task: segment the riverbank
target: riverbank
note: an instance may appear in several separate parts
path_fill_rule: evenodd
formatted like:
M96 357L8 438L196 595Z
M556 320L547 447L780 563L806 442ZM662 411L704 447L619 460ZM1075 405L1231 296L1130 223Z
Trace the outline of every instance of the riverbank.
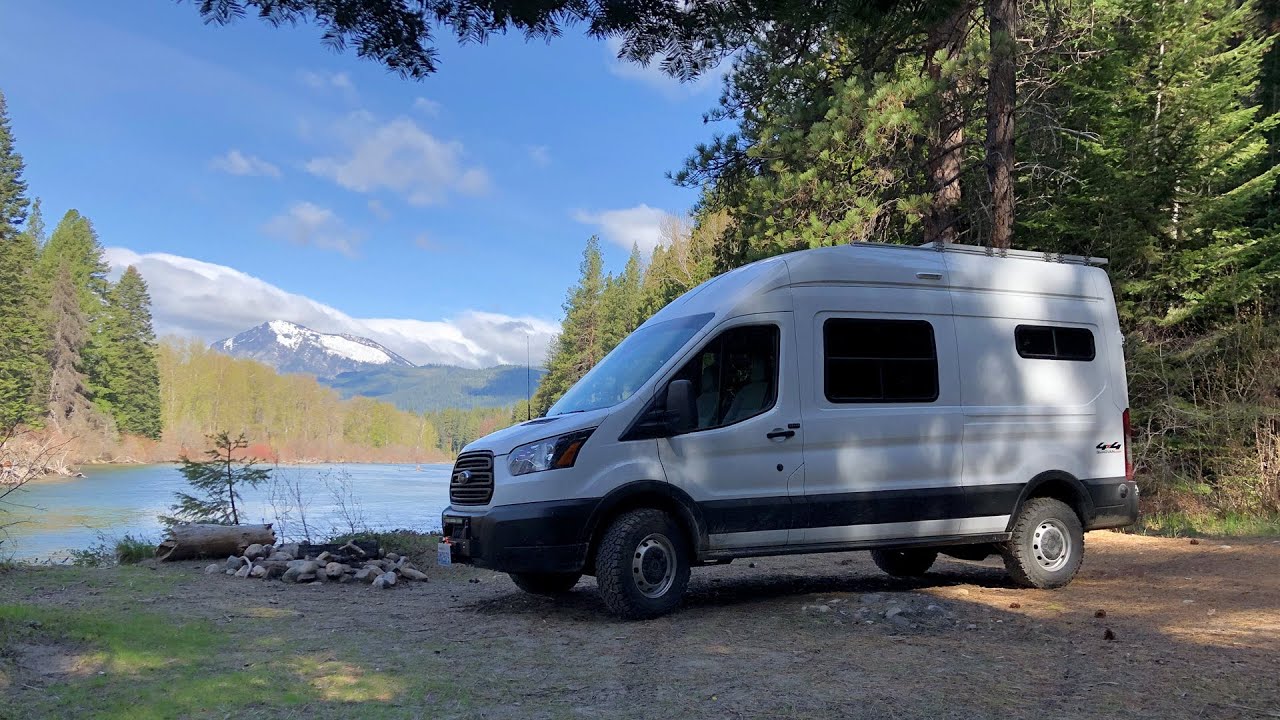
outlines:
M941 561L922 581L895 580L877 572L865 553L766 558L695 570L686 606L674 615L642 623L618 622L606 614L590 577L560 601L523 594L504 576L465 567L425 567L431 580L378 591L352 585L301 586L204 574L202 562L95 569L26 567L0 573L0 714L26 720L86 716L139 720L178 717L346 718L711 717L763 718L890 717L1261 718L1280 709L1280 689L1273 681L1273 661L1280 648L1280 541L1269 540L1179 540L1099 532L1088 535L1089 551L1079 577L1062 591L1013 589L996 562Z

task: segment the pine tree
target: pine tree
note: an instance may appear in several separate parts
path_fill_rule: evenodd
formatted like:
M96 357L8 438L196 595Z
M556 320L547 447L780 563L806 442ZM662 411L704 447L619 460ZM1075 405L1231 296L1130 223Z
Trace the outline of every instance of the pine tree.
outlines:
M41 327L34 311L36 303L36 287L33 270L37 249L34 234L19 229L27 214L26 186L22 176L24 169L23 159L15 150L3 94L0 94L0 428L34 421L39 416L39 407L35 402L43 363L40 356Z
M57 275L64 267L68 270L86 326L86 341L81 352L83 369L90 397L99 396L107 385L109 371L105 365L105 356L110 353L104 325L110 287L107 277L108 267L103 257L103 251L97 235L90 221L75 210L69 210L55 228L49 240L42 248L37 265L38 282L51 289ZM103 404L100 409L110 412L110 408Z
M159 375L156 359L156 343L151 321L150 300L145 282L136 269L130 265L111 289L104 325L105 338L102 368L105 375L102 392L102 404L109 408L120 431L159 440L162 428L160 413Z
M611 350L644 320L640 316L642 299L642 283L644 271L644 261L638 247L634 246L621 274L615 276L611 274L605 282L601 297L601 307L603 331L602 349L605 354Z
M55 277L50 312L53 322L48 361L51 370L48 401L49 418L55 427L66 430L67 426L96 424L96 415L88 396L85 376L81 370L82 359L81 354L87 339L87 325L78 301L76 290L70 270L64 266Z
M235 438L223 431L208 436L211 447L204 452L207 460L199 461L182 456L180 472L198 495L181 492L175 493L178 502L171 507L174 516L162 516L161 520L169 524L185 521L234 525L239 525L239 508L237 503L242 500L238 490L243 486L256 487L270 479L270 469L255 467L257 460L242 453L250 445L244 433Z
M580 266L580 280L570 291L564 305L565 316L560 333L553 345L553 349L547 363L547 374L543 377L533 398L534 414L540 416L599 360L603 357L605 337L601 297L604 288L603 263L598 237L592 236L587 243Z

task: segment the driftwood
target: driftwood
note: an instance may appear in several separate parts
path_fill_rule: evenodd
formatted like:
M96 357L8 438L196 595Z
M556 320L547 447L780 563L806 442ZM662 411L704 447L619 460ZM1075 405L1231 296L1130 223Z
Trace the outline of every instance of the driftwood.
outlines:
M160 543L156 550L156 557L161 560L183 560L206 556L223 557L230 555L241 555L250 544L274 545L276 538L269 523L257 525L178 524L169 529L170 536Z

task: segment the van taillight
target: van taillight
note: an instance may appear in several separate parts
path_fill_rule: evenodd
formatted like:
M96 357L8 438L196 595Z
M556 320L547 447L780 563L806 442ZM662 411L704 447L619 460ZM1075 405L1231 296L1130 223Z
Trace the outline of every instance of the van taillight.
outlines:
M1123 438L1125 465L1125 477L1128 482L1134 479L1134 468L1132 452L1132 432L1130 416L1130 409L1125 409L1123 413Z

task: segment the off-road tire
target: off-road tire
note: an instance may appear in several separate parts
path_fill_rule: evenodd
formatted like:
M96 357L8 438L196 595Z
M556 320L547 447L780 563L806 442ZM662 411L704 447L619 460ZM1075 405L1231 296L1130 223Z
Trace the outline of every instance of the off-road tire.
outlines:
M581 573L509 573L510 579L522 590L531 594L551 596L565 594L572 590L581 577Z
M1057 499L1041 497L1030 499L1023 504L1012 530L1012 537L1001 548L1005 566L1013 582L1022 587L1048 589L1063 587L1073 578L1082 563L1084 551L1084 533L1080 519L1068 505ZM1039 542L1045 527L1051 527L1066 538L1067 548L1063 551L1061 567L1050 567L1055 561L1040 553L1052 548L1041 548Z
M687 587L690 573L690 553L687 539L682 528L669 514L656 509L639 509L624 513L614 520L602 537L597 548L595 566L597 583L600 594L610 612L623 619L631 620L651 618L671 612L678 606ZM649 597L643 593L634 575L633 560L639 557L642 541L654 535L663 537L672 551L669 558L673 575L667 588L659 597Z
M884 573L896 577L916 577L924 575L935 562L938 554L937 550L925 549L878 549L870 551L874 562Z

